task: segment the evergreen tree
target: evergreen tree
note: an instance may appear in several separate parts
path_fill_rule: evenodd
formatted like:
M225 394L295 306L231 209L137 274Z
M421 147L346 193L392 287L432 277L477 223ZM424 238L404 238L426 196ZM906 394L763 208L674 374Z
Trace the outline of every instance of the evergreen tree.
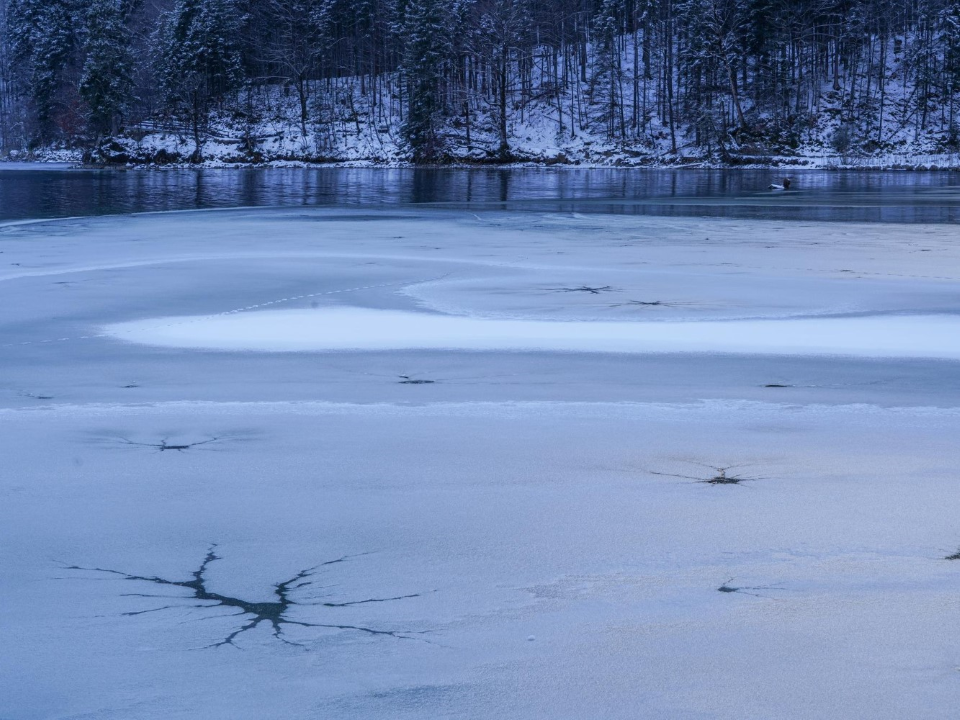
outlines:
M232 0L178 0L173 10L167 14L160 32L160 58L158 72L161 93L168 106L189 116L195 147L192 159L196 162L202 158L202 135L212 104L221 100L225 94L238 88L244 82L239 43L241 17Z
M441 130L441 124L445 111L443 92L444 77L450 51L449 31L446 25L448 9L446 0L410 0L406 8L404 25L405 47L403 66L406 88L406 116L401 131L415 162L435 162L444 156L444 143Z
M745 0L686 0L677 7L683 24L685 41L680 57L680 71L687 88L685 100L686 113L692 122L697 144L705 146L709 153L715 146L726 160L728 156L728 144L731 140L729 124L742 129L746 124L740 96L737 70L741 65L744 42L747 36L749 14Z
M78 46L76 8L70 0L11 0L7 17L13 60L20 65L25 92L32 102L36 121L35 141L42 143L54 140L57 133L57 122L69 104L69 89L67 82L74 52Z
M130 50L130 35L125 22L129 8L125 6L124 0L92 0L87 13L86 21L85 60L79 88L80 94L87 104L89 127L98 137L117 132L121 118L132 99L133 85L133 65Z

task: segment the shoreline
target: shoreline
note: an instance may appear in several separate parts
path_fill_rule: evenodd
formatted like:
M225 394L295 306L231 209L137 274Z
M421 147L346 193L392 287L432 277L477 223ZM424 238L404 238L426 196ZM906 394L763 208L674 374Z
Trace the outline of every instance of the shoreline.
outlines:
M90 163L71 153L65 153L57 156L18 158L0 158L0 169L27 169L31 166L48 166L69 165L71 170L254 169L329 169L350 168L396 170L520 170L524 169L597 170L654 170L661 171L716 170L736 171L741 170L847 172L960 172L960 155L952 156L952 162L932 162L930 158L945 158L947 155L916 155L916 162L869 162L870 158L864 158L862 163L839 162L834 158L784 158L782 162L741 162L730 164L694 159L672 162L611 163L574 161L570 162L545 161L479 162L464 161L422 164L404 161L377 159L349 159L319 162L279 159L256 162L234 162L212 159L199 162L166 162ZM10 168L18 165L25 166L21 168Z
M331 163L292 163L288 162L266 163L209 163L102 165L37 160L26 162L16 162L0 161L0 170L15 170L116 171L147 170L153 171L176 170L275 170L292 169L313 170L336 169L403 170L611 170L681 171L702 170L754 171L765 170L773 172L789 169L793 171L811 171L837 173L871 172L882 173L960 173L960 166L905 166L901 165L804 167L785 168L781 166L659 165L630 166L582 164L578 165L532 164L436 164L430 165L371 163L360 161L347 161ZM16 168L4 168L6 164L47 165L52 167Z

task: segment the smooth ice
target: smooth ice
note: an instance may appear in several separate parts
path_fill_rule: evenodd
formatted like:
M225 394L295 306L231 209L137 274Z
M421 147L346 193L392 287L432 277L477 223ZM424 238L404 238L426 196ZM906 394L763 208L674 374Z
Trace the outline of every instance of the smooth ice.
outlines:
M385 212L354 208L173 213L0 226L0 718L285 718L953 718L960 701L959 559L957 468L960 464L960 376L956 360L960 251L954 227L797 223L521 213Z

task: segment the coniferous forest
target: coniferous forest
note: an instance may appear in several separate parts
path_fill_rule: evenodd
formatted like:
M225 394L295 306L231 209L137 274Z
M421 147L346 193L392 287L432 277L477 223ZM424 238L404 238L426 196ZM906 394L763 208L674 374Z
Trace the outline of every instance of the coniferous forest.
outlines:
M298 0L4 0L0 12L0 154L64 150L85 151L92 161L146 162L353 160L433 162L586 161L630 164L697 160L728 164L819 155L845 158L956 152L960 146L960 0Z

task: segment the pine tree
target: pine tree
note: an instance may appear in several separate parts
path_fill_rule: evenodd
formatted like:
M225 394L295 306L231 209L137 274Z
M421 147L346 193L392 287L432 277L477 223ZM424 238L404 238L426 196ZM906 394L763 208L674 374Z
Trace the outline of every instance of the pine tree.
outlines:
M7 17L13 59L20 67L26 94L32 102L37 126L35 141L40 143L51 142L57 133L57 118L66 107L67 79L74 53L78 45L76 9L69 0L11 0Z
M749 9L744 0L686 0L677 7L683 25L685 42L680 56L680 72L686 86L685 109L693 123L697 144L705 147L709 153L715 144L724 158L728 159L727 143L732 139L728 129L730 121L738 128L744 128L746 123L739 90L737 71L742 59L742 45L747 36ZM723 102L724 97L729 100L729 106Z
M87 13L86 21L85 60L79 88L80 94L87 104L89 127L98 137L117 132L122 117L132 98L133 84L133 65L130 50L130 36L125 22L128 10L123 0L92 0Z
M178 0L174 8L165 18L160 34L160 60L158 70L160 90L166 102L172 109L189 114L195 147L192 159L197 163L202 157L202 131L207 121L211 105L243 84L243 72L239 42L241 17L232 0Z
M411 0L407 6L404 24L405 48L403 67L407 90L406 95L407 110L402 129L403 136L410 149L411 154L415 162L435 162L444 156L444 145L441 129L442 118L445 113L445 105L442 92L445 72L450 50L449 32L445 20L448 8L444 0Z

